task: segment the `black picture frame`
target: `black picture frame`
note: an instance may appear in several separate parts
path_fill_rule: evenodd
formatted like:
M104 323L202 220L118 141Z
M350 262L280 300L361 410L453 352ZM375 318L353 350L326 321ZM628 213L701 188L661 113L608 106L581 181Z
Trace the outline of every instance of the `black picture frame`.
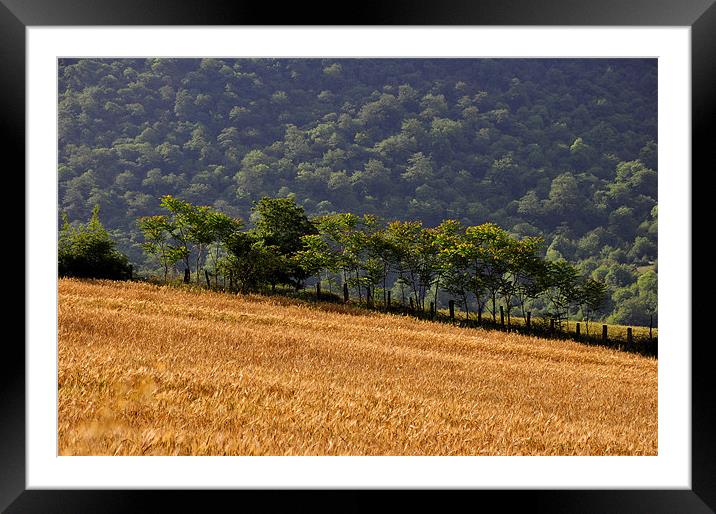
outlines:
M337 3L314 3L259 4L242 1L220 3L207 1L139 0L110 1L88 0L0 0L0 53L4 70L0 75L4 161L12 154L16 170L25 167L25 29L29 26L134 25L484 25L510 26L533 25L568 26L688 26L691 30L692 116L692 170L716 171L714 128L716 88L716 7L713 0L488 0L401 1L357 4L341 11ZM385 491L285 491L280 496L271 491L25 490L25 350L17 337L5 337L0 378L0 509L9 513L30 512L119 512L147 510L154 499L162 501L162 510L192 510L199 504L204 511L211 502L221 502L234 509L260 501L263 510L273 511L277 504L290 505L293 510L316 510L317 505L333 506L335 510L349 512L369 510L382 503ZM401 510L429 505L429 501L439 501L443 509L447 499L477 508L492 499L508 510L523 509L553 512L605 512L696 513L716 511L716 445L712 427L716 406L711 368L713 352L709 339L691 337L692 364L692 488L688 490L496 490L455 491L429 498L423 490L400 494ZM693 187L696 174L687 170L670 170L692 180L692 206L698 205L699 189ZM691 249L692 269L704 260Z

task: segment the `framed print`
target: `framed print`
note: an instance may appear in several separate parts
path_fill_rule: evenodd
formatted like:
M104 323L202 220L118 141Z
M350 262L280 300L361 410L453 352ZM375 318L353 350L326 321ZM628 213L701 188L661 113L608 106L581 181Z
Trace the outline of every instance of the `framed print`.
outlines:
M272 13L245 4L29 2L0 0L0 33L6 71L1 80L7 148L25 165L25 347L11 344L3 375L0 505L9 512L129 510L150 497L175 497L187 509L187 489L201 490L202 503L215 494L239 502L285 490L291 505L345 501L346 510L368 510L386 489L409 490L422 505L425 489L456 492L471 501L493 498L510 508L589 512L712 512L716 507L716 457L711 432L710 345L692 341L692 169L711 167L716 8L708 0L673 3L503 2L386 5L358 8L349 21L321 20L297 5ZM107 252L103 277L135 278L136 292L85 290L92 282L57 280L85 273L70 241L91 235L117 241L130 260ZM304 301L311 301L331 329L299 353L291 342L305 329ZM212 289L195 310L150 288L174 280L178 290ZM425 220L432 243L408 245L412 228L397 221L380 226L370 215L396 221L402 213ZM203 427L200 413L214 410L242 427L236 440ZM433 275L410 283L412 251L436 248ZM177 322L159 329L184 352L144 353L164 314ZM502 354L466 332L484 324L509 333ZM521 434L516 412L488 403L502 394L515 399L539 427ZM587 305L608 304L599 279L613 287L603 332L593 335ZM558 343L593 353L569 369L575 383L564 385L558 365L576 358L552 347ZM436 369L429 361L441 354L426 342L436 334L454 339L455 349ZM250 294L276 294L280 316L266 316ZM457 420L471 418L475 435L485 426L501 427L477 446ZM354 354L350 341L364 331L390 340L388 352L374 339ZM662 341L655 358L657 242ZM496 370L512 369L507 356L531 361L512 383ZM214 341L210 350L183 342L188 329ZM536 391L564 410L560 417L545 415ZM481 265L479 277L465 279L472 247ZM104 356L88 350L98 337L114 343ZM328 369L328 382L305 381L308 370ZM341 317L383 309L340 329ZM588 117L613 107L619 112L598 125ZM554 118L530 103L536 96L560 114ZM479 217L494 217L511 230L476 224ZM227 291L244 303L238 316L225 301ZM354 439L324 427L361 427ZM201 208L212 189L232 191ZM549 244L531 253L542 241L538 227L549 227ZM623 318L624 341L607 338ZM352 210L360 215L355 226L336 215ZM278 416L273 422L252 417L257 408ZM431 431L418 412L426 419L451 421ZM564 420L559 440L543 436ZM361 395L338 398L349 382ZM462 78L473 68L482 88ZM268 375L263 361L269 353L277 358ZM393 392L423 389L413 400ZM571 258L589 272L578 279ZM420 361L422 373L399 374ZM449 394L438 400L437 376ZM98 363L117 380L96 375ZM301 369L297 354L316 362ZM476 388L461 406L467 382ZM495 412L475 414L484 401ZM58 332L74 342L58 347ZM403 199L393 179L411 193ZM264 341L257 350L241 341ZM267 175L284 177L267 187ZM228 404L217 401L230 388Z

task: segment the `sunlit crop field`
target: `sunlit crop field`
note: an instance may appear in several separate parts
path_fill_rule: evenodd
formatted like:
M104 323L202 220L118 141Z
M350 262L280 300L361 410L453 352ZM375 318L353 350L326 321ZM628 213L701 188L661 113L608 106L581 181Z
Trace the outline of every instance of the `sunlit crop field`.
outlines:
M241 296L136 283L61 279L59 283L58 414L60 455L655 455L657 451L657 360L601 347L456 326L326 304L317 306L277 297Z

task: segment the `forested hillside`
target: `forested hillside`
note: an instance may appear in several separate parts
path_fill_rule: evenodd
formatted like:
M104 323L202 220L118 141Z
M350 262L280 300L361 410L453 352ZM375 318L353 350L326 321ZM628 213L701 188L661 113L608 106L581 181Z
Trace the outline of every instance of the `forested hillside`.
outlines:
M59 62L59 209L73 221L87 219L98 204L101 220L137 268L153 266L142 251L138 217L160 213L160 198L167 194L249 220L252 203L264 197L294 196L309 216L345 211L375 214L385 219L420 220L429 227L451 218L470 226L491 221L518 237L543 236L547 260L566 259L609 286L611 298L606 312L614 323L648 324L650 314L656 315L657 211L657 60L653 59L127 59L116 60L64 59Z

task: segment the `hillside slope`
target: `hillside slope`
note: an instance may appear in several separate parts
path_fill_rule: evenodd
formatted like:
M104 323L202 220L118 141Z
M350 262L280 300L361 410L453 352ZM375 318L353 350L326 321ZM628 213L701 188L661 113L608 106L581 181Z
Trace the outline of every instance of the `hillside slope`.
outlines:
M340 305L316 307L286 299L183 290L146 284L62 279L59 284L59 454L262 455L657 455L657 360L568 342L454 327L391 315L361 313Z
M248 221L252 203L262 198L293 195L310 216L345 211L374 214L387 219L418 219L430 226L450 217L471 226L490 221L519 236L544 235L546 255L578 263L583 271L608 284L611 300L603 312L615 323L646 325L656 312L658 143L657 138L657 59L60 59L58 69L58 208L75 221L87 219L95 205L100 205L102 220L138 270L156 265L142 253L136 218L159 213L159 198L167 193L197 204L208 205Z

